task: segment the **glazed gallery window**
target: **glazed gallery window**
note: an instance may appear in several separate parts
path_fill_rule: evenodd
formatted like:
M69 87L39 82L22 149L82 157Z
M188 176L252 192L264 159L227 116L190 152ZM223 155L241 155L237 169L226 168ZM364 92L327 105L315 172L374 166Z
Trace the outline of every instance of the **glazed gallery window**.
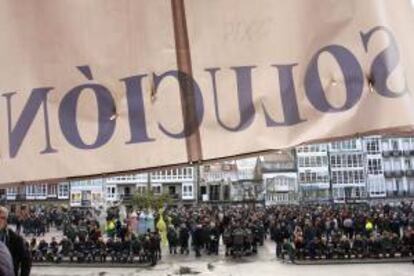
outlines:
M299 166L300 167L321 167L326 166L328 165L328 161L327 156L302 156L298 158Z
M329 180L329 176L327 173L321 172L315 172L308 171L304 172L301 172L299 175L299 181L302 183L314 183L318 182L321 183L327 183Z
M366 142L366 150L368 154L379 154L380 152L380 144L378 139L368 139Z
M333 171L332 174L332 184L359 184L364 183L365 179L363 170L351 170L347 171Z
M340 154L332 155L330 158L332 168L350 168L363 167L363 155L359 153L355 154Z
M58 186L58 198L69 198L69 183L60 183Z
M382 160L380 159L368 159L368 174L376 175L381 174L383 173L382 164Z

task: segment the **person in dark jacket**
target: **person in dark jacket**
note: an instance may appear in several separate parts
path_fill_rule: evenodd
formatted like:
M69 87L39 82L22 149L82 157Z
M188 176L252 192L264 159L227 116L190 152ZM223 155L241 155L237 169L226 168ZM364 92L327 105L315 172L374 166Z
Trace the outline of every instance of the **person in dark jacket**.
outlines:
M201 224L197 224L193 234L193 239L192 241L194 248L196 256L197 257L201 257L200 251L203 244L203 228Z
M272 229L272 237L275 242L276 248L276 256L279 257L281 256L283 240L284 239L281 227L279 223L277 223Z
M185 224L182 224L180 229L179 232L180 251L181 255L182 254L186 253L188 256L189 252L189 240L190 234L189 236L189 231Z
M4 243L0 242L0 275L5 276L12 276L16 275L14 273L12 258L8 249Z
M172 224L168 229L167 236L169 246L169 250L170 254L177 254L177 250L178 236L177 232Z
M26 243L23 238L10 229L7 228L8 209L0 205L0 242L3 242L8 248L12 257L15 274L15 276L29 276L31 268L31 256L30 251Z

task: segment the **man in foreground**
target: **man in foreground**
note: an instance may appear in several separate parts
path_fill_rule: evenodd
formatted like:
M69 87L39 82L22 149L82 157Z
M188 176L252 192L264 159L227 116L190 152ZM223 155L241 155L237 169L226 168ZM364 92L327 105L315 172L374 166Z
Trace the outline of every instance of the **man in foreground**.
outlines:
M3 276L12 276L16 275L14 273L12 258L9 251L5 245L1 242L0 243L0 275Z
M8 209L0 205L0 242L4 243L7 247L10 252L11 256L13 260L14 272L15 276L29 276L31 268L31 257L30 252L23 238L7 227Z

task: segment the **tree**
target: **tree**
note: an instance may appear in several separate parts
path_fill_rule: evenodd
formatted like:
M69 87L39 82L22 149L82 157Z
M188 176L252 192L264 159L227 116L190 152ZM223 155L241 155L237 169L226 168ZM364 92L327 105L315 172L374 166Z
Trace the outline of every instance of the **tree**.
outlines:
M142 194L140 193L135 193L133 197L133 205L139 209L151 209L158 210L172 202L172 200L169 194L165 193L159 195L155 195L153 191L146 191L148 192Z

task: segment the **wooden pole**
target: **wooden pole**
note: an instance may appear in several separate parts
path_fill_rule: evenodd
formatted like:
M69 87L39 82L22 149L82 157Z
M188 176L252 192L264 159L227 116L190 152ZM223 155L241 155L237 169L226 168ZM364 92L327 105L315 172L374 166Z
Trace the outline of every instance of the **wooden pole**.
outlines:
M188 159L190 163L202 160L202 153L200 135L198 128L195 127L197 122L193 82L183 79L179 79L182 107L182 112L186 136L186 142ZM191 56L188 35L185 11L184 0L171 0L171 4L173 16L173 20L175 41L177 61L178 70L186 74L187 76L192 77L192 73Z

